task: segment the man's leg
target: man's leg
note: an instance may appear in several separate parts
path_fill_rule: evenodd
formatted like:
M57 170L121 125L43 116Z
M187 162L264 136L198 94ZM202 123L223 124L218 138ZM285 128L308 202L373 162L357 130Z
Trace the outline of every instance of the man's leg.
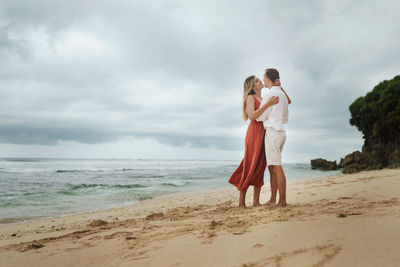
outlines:
M279 200L277 205L275 206L279 207L283 207L287 205L286 200L286 178L283 169L281 165L273 165L274 172L276 175L277 182L277 186L279 191Z
M269 165L268 167L270 172L271 190L271 199L267 204L271 203L275 204L276 200L277 190L279 190L279 200L277 206L280 207L286 206L286 178L281 165L281 154L286 138L286 133L281 131L277 131L272 128L267 127L266 132L266 137L265 141L267 162Z
M270 175L270 181L271 195L270 200L265 204L268 205L272 205L276 204L276 200L277 190L278 189L277 185L277 181L275 172L273 166L268 166L268 168Z

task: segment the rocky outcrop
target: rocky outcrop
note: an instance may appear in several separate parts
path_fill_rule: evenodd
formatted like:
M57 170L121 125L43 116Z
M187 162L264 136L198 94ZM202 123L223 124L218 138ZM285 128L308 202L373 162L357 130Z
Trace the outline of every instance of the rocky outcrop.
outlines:
M367 169L369 164L367 158L360 151L356 151L352 153L345 156L345 158L341 158L339 165L343 169L343 173L353 173L357 172L361 170Z
M396 168L400 167L400 148L393 148L393 146L381 147L380 148L368 149L364 146L362 152L356 151L352 153L347 155L340 160L339 166L343 169L343 173L353 173L365 170L371 170L387 168Z
M365 141L361 151L356 151L347 155L340 160L339 168L343 168L343 173L352 173L366 170L370 170L386 168L400 168L400 74L391 80L381 82L370 92L354 101L349 108L351 115L350 124L357 127L362 133ZM335 164L321 159L315 159L311 161L312 169L333 169Z
M374 89L363 97L356 99L349 107L351 115L350 124L356 126L363 134L364 144L361 152L357 151L347 155L341 160L339 165L343 168L343 173L352 173L364 170L369 170L387 168L395 168L400 167L400 76L396 76L392 80L379 83Z
M311 160L311 165L312 169L327 170L338 170L339 168L339 167L336 162L337 161L328 161L324 159L320 158L316 159Z

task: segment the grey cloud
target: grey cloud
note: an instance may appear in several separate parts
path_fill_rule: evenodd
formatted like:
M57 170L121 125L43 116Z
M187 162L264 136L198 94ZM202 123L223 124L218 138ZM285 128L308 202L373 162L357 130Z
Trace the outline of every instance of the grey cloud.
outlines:
M24 29L28 24L37 27L44 27L52 40L57 39L60 34L71 28L87 27L123 50L123 54L127 65L132 74L141 76L156 72L165 72L176 78L200 81L225 82L230 80L225 76L216 77L215 72L225 69L229 73L234 73L237 51L233 42L228 46L223 44L224 39L214 38L219 34L223 34L225 29L216 30L208 21L204 14L195 14L188 4L181 2L162 5L149 4L144 1L124 2L113 4L107 1L63 1L55 3L47 3L39 6L36 2L29 2L26 6L14 1L3 5L3 15L11 20L15 30ZM30 75L36 78L45 77L63 82L70 82L80 78L73 75L85 71L75 65L59 66L44 66ZM93 71L101 71L98 66L91 66L86 71L88 75L81 78L82 81L93 76ZM106 29L92 28L93 21L99 20L104 22ZM95 75L93 81L104 80L101 76ZM199 19L192 22L191 15L195 15ZM201 11L206 11L207 6ZM45 70L53 70L53 73ZM200 75L202 80L197 79ZM106 74L106 69L102 74Z
M25 127L20 126L18 127L2 127L0 135L0 143L23 144L52 145L57 145L59 141L74 141L78 142L91 144L95 144L114 141L118 139L115 135L107 134L108 133L94 131L90 129L59 128L47 128L39 127L41 128Z
M215 136L200 136L172 134L166 134L156 135L153 133L149 134L142 137L151 137L160 142L170 145L180 147L208 148L227 150L240 150L244 141L240 138L227 137Z
M78 128L74 129L70 127L64 128L53 128L15 127L3 127L0 136L0 143L23 144L50 145L57 145L61 141L72 141L90 144L96 144L117 141L126 136L134 137L140 139L153 139L165 144L173 146L182 147L207 148L230 150L236 150L241 149L243 140L238 138L214 136L198 136L186 134L172 134L166 133L156 134L152 132L148 133L138 132L139 133L113 132L98 131L88 128Z
M4 66L5 65L14 57L21 59L25 59L29 57L30 55L30 51L27 43L23 40L19 40L11 39L8 35L6 26L5 28L0 29L0 64Z
M384 3L369 1L324 1L289 2L282 1L255 1L249 4L238 1L203 1L199 2L171 1L160 3L144 1L49 1L1 1L0 6L0 48L1 62L8 61L0 66L0 140L7 143L56 145L59 140L86 143L114 142L124 136L151 138L172 146L214 148L226 150L242 150L244 141L243 123L241 119L241 99L243 80L250 74L260 75L265 67L276 67L281 70L283 85L293 100L290 110L289 133L304 133L292 137L299 142L288 147L291 152L324 153L344 150L360 134L348 122L350 115L347 107L359 96L364 94L382 79L389 79L398 72L400 59L397 52L400 40L395 34L400 28L397 18L398 2L390 1ZM67 52L59 48L71 32L94 38L104 46L104 51L97 54L84 46L86 41L78 39ZM309 132L315 142L309 145L305 133ZM386 15L376 17L376 11Z

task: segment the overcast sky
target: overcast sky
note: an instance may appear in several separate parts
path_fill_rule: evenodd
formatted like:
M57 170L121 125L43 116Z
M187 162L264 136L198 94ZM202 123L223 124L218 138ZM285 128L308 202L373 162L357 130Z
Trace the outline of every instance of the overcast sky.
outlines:
M253 74L261 78L265 68L274 67L280 71L282 84L293 101L289 109L289 124L287 128L287 141L283 154L283 162L309 162L310 158L322 157L335 160L362 147L362 134L349 124L350 114L347 107L358 97L364 95L380 82L400 74L400 37L399 1L236 1L105 1L97 0L33 1L1 0L0 5L0 157L145 158L180 159L242 159L244 147L244 139L248 123L241 119L241 102L244 79Z

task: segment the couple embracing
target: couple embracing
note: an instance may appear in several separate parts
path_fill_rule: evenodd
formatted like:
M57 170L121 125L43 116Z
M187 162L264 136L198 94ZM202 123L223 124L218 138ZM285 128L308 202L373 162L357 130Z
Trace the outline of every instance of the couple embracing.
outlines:
M242 110L244 120L250 119L251 120L246 133L244 157L239 166L228 181L237 187L240 192L239 203L239 207L246 207L245 202L246 191L251 184L254 188L253 206L260 206L259 200L261 188L264 183L264 173L267 165L270 175L271 196L266 205L273 205L277 207L282 207L286 206L286 179L281 162L281 154L286 138L285 130L283 125L288 123L288 105L292 102L280 84L279 72L275 69L271 68L265 70L263 79L264 83L254 75L247 78L244 83L244 89ZM261 91L265 87L269 89L261 98ZM276 197L279 190L279 200L276 204Z

